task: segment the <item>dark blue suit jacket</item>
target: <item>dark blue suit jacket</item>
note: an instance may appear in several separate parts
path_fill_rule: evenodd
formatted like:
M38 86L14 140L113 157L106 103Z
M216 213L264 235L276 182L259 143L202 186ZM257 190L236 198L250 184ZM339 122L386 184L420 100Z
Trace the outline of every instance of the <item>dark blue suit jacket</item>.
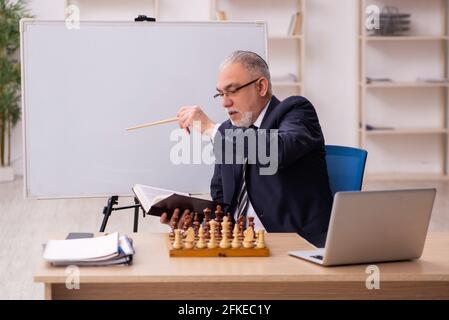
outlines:
M325 159L324 139L316 112L313 106L306 98L299 96L290 97L281 102L273 96L262 121L260 129L278 129L278 171L273 175L260 175L260 164L248 164L246 178L248 195L254 210L268 232L295 232L319 247L324 247L332 204L332 200ZM211 181L211 195L214 200L229 204L227 212L233 212L237 202L236 198L241 181L242 171L242 164L224 164L216 163L213 177ZM224 129L236 129L228 119L219 128L220 133L219 138L224 139Z

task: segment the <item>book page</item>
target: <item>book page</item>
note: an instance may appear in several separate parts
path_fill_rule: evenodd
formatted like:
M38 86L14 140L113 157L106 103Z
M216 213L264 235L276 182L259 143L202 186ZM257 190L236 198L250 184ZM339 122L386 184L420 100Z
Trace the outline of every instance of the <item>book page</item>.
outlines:
M137 184L133 188L133 190L145 211L146 212L150 211L151 206L158 202L167 198L175 193L180 195L191 196L187 193L177 192L175 191L159 188Z

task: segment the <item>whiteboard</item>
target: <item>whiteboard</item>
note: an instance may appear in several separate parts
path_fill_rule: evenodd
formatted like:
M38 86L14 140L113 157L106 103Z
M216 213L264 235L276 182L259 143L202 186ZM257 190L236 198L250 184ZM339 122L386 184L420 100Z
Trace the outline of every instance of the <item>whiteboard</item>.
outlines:
M178 123L173 123L126 132L127 127L175 116L180 106L200 104L213 121L222 122L227 118L220 101L213 101L220 62L234 50L252 50L267 59L267 29L264 22L81 22L80 29L67 29L64 21L47 21L23 20L21 27L22 79L22 105L23 109L25 196L31 198L93 197L115 195L130 195L132 186L137 183L183 192L208 193L213 170L213 163L174 164L170 158L170 151L180 141L170 141L170 135Z

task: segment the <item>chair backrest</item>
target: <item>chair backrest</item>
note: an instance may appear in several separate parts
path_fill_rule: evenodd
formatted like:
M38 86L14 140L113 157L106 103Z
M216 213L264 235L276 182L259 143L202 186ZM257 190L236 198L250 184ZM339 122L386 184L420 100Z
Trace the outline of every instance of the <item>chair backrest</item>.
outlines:
M333 145L325 145L326 159L329 178L329 183L332 194L333 197L336 192L343 191L360 191L362 186L365 166L367 155L367 151L362 149L357 148Z

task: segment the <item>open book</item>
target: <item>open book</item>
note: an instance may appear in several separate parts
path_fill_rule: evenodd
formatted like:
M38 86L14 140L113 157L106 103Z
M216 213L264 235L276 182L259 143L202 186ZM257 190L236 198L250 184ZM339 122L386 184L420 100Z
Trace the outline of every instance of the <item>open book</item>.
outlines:
M191 194L147 186L139 184L136 184L132 189L143 208L147 214L159 216L166 212L170 218L175 208L182 210L188 209L192 212L197 212L198 214L202 214L204 209L209 208L213 213L217 205L226 206L226 204L216 202L209 200L193 197Z

